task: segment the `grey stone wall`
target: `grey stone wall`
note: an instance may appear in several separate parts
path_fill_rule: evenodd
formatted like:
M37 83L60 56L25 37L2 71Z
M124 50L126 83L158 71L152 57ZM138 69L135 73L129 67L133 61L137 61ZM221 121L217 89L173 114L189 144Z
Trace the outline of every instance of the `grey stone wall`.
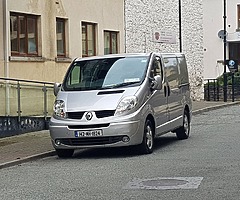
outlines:
M126 52L149 52L153 51L158 52L180 52L179 37L179 0L125 0L125 13L126 35ZM194 1L196 0L181 0L182 4L182 51L186 56L188 64L191 88L191 95L194 100L198 100L203 99L203 11L202 0ZM157 43L153 42L153 30L162 30L174 32L176 33L176 44L171 44Z

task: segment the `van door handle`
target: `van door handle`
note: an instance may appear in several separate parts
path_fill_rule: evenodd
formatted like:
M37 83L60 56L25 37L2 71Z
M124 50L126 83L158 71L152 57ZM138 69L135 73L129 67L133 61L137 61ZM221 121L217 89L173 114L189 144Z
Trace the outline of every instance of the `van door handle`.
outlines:
M165 98L167 95L167 88L168 87L164 86L164 94Z
M170 91L170 86L166 86L168 87L168 96L170 96L171 90Z

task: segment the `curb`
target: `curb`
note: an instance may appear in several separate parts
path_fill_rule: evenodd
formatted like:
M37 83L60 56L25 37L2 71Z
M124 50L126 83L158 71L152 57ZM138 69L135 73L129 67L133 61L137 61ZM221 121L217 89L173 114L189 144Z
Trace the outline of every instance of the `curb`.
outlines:
M230 103L226 103L219 105L217 105L206 107L205 108L193 111L192 110L192 115L202 114L202 113L213 110L219 109L227 106L231 106L240 104L240 102L232 102Z
M17 165L28 162L36 160L42 158L46 157L55 156L56 154L56 153L53 149L52 151L44 152L45 153L36 154L31 156L25 157L20 159L7 162L0 164L0 169L1 169Z

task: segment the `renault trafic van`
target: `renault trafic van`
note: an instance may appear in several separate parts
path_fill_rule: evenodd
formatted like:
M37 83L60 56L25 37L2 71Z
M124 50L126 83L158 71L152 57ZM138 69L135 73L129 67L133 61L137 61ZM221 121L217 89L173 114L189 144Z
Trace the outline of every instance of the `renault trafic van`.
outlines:
M66 74L62 84L55 84L54 93L55 91L56 99L54 106L54 113L50 121L50 132L52 143L59 157L71 157L76 149L83 148L116 147L134 145L142 154L153 153L154 139L159 136L168 132L175 132L178 139L186 139L189 137L192 108L190 96L190 90L188 72L185 56L179 53L168 54L162 53L133 54L109 55L98 57L92 57L75 59L71 64Z

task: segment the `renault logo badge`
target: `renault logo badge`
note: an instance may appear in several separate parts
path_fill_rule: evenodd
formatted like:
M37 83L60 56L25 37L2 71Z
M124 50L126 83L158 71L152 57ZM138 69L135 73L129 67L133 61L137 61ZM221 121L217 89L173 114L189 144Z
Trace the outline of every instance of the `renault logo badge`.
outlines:
M87 112L85 116L88 121L92 119L93 116L92 112Z

